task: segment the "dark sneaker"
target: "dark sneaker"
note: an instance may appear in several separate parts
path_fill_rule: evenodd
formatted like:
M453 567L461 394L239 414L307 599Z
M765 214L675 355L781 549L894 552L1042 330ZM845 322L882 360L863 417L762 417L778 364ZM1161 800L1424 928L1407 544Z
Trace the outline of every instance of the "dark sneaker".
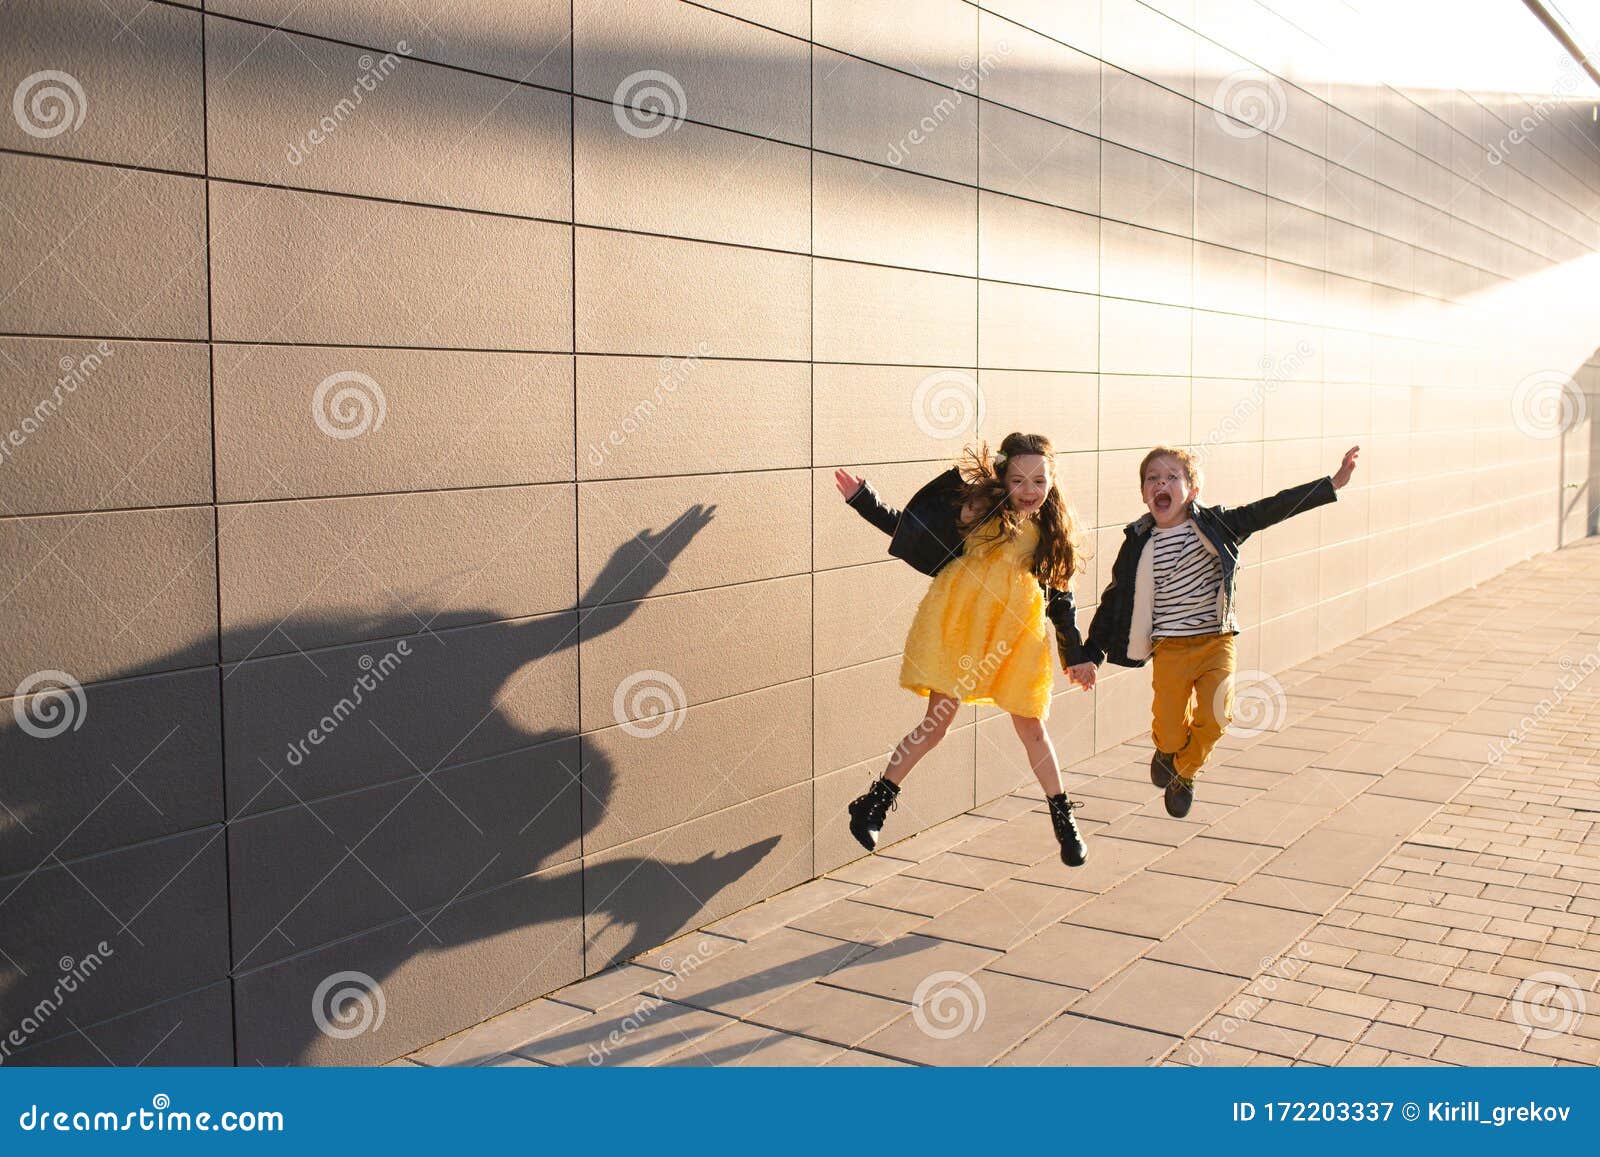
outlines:
M888 812L897 807L898 786L881 777L870 785L867 792L853 800L848 806L850 833L868 851L874 853Z
M1069 801L1063 793L1047 799L1054 832L1060 846L1060 855L1063 863L1072 867L1082 866L1087 860L1087 850L1085 841L1075 822L1072 811L1082 806L1081 801Z
M1165 789L1164 800L1166 812L1172 817L1181 818L1187 815L1193 801L1193 781L1174 774Z
M1157 750L1153 753L1150 765L1150 773L1151 781L1157 788L1165 788L1177 774L1174 759L1174 755Z

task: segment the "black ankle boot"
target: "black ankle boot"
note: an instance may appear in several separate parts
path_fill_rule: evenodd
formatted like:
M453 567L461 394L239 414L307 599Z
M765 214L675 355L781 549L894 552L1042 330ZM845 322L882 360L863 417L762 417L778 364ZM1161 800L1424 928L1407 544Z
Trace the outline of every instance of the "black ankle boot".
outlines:
M1187 815L1193 802L1194 781L1185 779L1175 774L1165 789L1164 803L1167 813L1174 818L1181 818Z
M1086 862L1087 854L1086 843L1075 822L1072 811L1082 806L1081 802L1068 800L1064 792L1047 799L1054 831L1059 844L1062 862L1068 866L1081 866Z
M875 851L888 812L897 806L898 786L884 778L880 777L871 784L867 792L853 800L848 806L850 832L868 852Z
M1163 752L1158 749L1153 753L1150 765L1150 773L1151 781L1156 787L1164 789L1177 774L1174 754Z

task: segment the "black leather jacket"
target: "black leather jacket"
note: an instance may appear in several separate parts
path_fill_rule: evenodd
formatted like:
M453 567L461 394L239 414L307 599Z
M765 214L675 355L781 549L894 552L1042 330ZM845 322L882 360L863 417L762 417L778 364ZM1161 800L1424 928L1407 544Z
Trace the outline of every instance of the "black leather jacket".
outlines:
M957 525L967 487L958 468L953 466L924 485L899 512L885 504L865 480L848 502L868 521L890 536L888 553L909 563L922 574L935 575L951 559L962 554L965 547ZM1074 600L1070 592L1045 585L1046 614L1055 627L1058 652L1064 667L1089 660L1076 624Z
M1142 667L1153 652L1148 619L1153 605L1153 556L1146 549L1155 520L1148 512L1124 528L1125 539L1114 562L1111 581L1104 590L1090 626L1084 649L1086 657L1097 664L1107 659L1122 666ZM1191 503L1190 513L1205 546L1220 558L1222 578L1218 607L1222 633L1239 633L1234 608L1239 547L1252 533L1337 499L1337 491L1328 475L1236 508ZM1135 623L1136 607L1141 621Z

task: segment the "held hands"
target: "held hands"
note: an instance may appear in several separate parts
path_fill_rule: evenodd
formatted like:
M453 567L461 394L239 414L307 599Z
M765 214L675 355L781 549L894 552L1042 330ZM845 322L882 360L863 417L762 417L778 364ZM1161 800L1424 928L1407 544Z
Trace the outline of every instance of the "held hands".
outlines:
M1346 451L1340 469L1331 476L1332 483L1335 489L1340 489L1349 482L1355 468L1360 448L1358 444Z
M1095 684L1097 668L1094 663L1087 661L1064 668L1071 681L1086 691L1090 690Z

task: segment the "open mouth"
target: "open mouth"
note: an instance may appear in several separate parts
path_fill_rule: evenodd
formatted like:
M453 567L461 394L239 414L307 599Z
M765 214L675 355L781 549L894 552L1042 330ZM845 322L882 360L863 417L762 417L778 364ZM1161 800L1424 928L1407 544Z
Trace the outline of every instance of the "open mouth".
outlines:
M1152 502L1153 509L1158 513L1164 514L1170 511L1173 503L1172 496L1166 493L1159 493L1154 498Z

